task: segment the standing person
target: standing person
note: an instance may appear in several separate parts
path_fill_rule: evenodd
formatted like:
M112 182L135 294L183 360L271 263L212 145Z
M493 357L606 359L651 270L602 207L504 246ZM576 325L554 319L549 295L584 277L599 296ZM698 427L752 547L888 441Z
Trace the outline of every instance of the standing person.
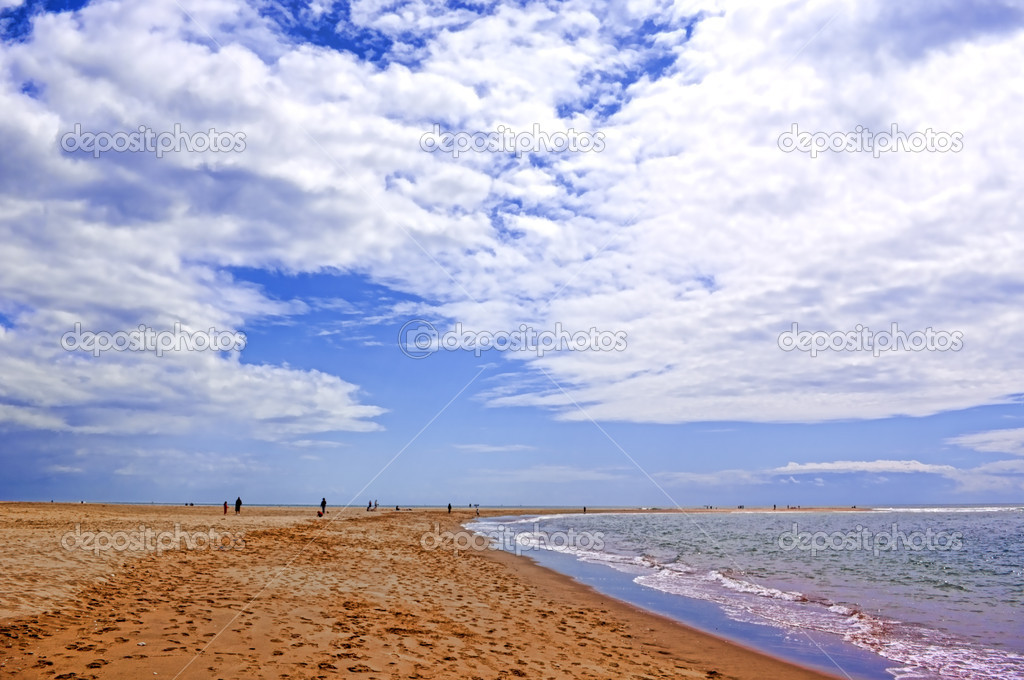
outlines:
M326 514L326 501L325 497L323 497L320 505L321 507L321 511Z
M229 506L227 501L225 500L223 504L223 509L224 515L227 515Z
M368 501L367 511L371 511L372 509L372 502Z
M447 507L448 513L449 514L451 514L452 508L452 506L450 502Z
M240 497L237 497L235 503L235 513L236 515L240 513L240 511L242 504Z
M375 499L373 503L373 508L375 512L378 508L378 503L376 499Z

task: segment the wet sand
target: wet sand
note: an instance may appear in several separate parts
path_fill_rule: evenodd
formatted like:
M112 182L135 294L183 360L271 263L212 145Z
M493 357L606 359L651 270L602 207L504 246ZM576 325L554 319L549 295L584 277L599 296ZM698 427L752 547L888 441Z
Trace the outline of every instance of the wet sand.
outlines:
M754 652L604 596L524 557L488 550L434 549L436 531L461 532L459 524L476 516L470 511L329 510L325 519L317 519L313 508L243 508L242 514L223 516L221 508L197 507L3 503L0 512L0 677L76 679L201 678L355 678L536 679L714 678L800 680L831 677ZM107 532L87 549L82 546L88 533ZM536 512L524 510L481 511L492 516ZM170 543L176 530L181 549L155 551Z

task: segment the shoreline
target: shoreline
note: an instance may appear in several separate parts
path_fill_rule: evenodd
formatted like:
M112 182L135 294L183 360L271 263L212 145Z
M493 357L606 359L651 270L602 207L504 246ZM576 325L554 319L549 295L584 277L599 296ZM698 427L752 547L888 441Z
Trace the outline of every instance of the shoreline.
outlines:
M501 506L480 506L480 510L490 513L506 511L516 514L530 513L537 514L565 513L571 511L581 514L634 513L728 513L761 512L855 512L872 511L878 509L871 506L822 506L771 508L765 506L739 507L734 508L726 507L686 507L680 508L621 506L587 506L588 512L582 513L583 506L533 506L529 505ZM185 510L191 507L200 508L220 508L223 503L195 503L191 506L185 503L98 501L34 501L0 500L0 506L81 507L100 507L177 508ZM277 504L245 503L242 508L317 509L318 504ZM445 505L401 505L401 512L416 511L427 511L446 512ZM366 511L366 507L359 505L344 506L328 506L345 511ZM453 507L453 512L465 512L474 513L476 508ZM397 512L389 506L380 506L375 512ZM1010 508L1015 504L1003 504ZM919 506L906 506L910 508Z
M449 551L424 549L422 540L436 525L462 531L462 523L476 519L475 509L392 511L328 508L328 519L316 520L312 507L243 506L242 515L216 513L216 506L11 503L0 506L0 554L8 568L0 578L3 592L20 595L0 617L0 667L6 677L124 678L147 677L270 677L299 679L348 671L368 680L404 677L486 678L507 677L578 679L597 677L722 678L769 680L833 680L838 677L801 667L604 595L558 572L502 551ZM244 532L244 546L235 549L150 552L67 550L59 542L78 522L84 531L125 532L144 524L158 530ZM481 516L548 513L557 509L505 508L482 510Z
M838 680L840 676L805 667L773 655L748 647L730 639L699 630L675 619L609 595L605 595L568 575L539 563L529 554L516 555L502 550L481 552L484 557L506 565L521 579L535 584L544 589L548 595L556 594L559 599L574 606L613 611L619 616L630 621L632 630L645 630L653 634L653 644L663 649L658 653L672 653L686 659L697 657L716 659L713 663L694 661L704 672L704 677L719 677L711 674L723 674L729 677L744 678L811 680L812 678ZM757 669L751 675L751 668Z

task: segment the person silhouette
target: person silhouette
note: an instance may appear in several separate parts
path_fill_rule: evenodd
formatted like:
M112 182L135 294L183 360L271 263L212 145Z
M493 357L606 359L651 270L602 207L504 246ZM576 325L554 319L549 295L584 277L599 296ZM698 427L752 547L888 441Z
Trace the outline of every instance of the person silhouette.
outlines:
M325 498L322 498L321 505L320 503L321 509L322 513L326 513L326 507L327 503Z
M223 504L223 509L224 515L227 515L229 505L227 501L225 500Z
M452 509L452 505L449 503L447 507L448 513L449 514L451 514Z
M238 497L235 502L234 507L235 505L235 513L236 515L240 513L240 511L242 504L242 500Z

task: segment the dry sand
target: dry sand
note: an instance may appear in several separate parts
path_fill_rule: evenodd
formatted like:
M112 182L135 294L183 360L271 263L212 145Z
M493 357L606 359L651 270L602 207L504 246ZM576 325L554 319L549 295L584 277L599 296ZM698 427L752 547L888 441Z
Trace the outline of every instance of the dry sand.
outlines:
M386 678L502 679L506 678L571 679L717 678L799 680L830 677L762 655L603 596L528 559L496 551L425 550L423 536L435 529L457 531L472 512L329 510L327 519L316 519L314 509L244 507L241 515L224 517L220 508L196 507L36 504L0 504L0 677L76 679L207 678L237 679ZM81 532L134 532L141 539L144 531L220 532L224 549L136 550L91 551L60 546L76 544L75 524Z

